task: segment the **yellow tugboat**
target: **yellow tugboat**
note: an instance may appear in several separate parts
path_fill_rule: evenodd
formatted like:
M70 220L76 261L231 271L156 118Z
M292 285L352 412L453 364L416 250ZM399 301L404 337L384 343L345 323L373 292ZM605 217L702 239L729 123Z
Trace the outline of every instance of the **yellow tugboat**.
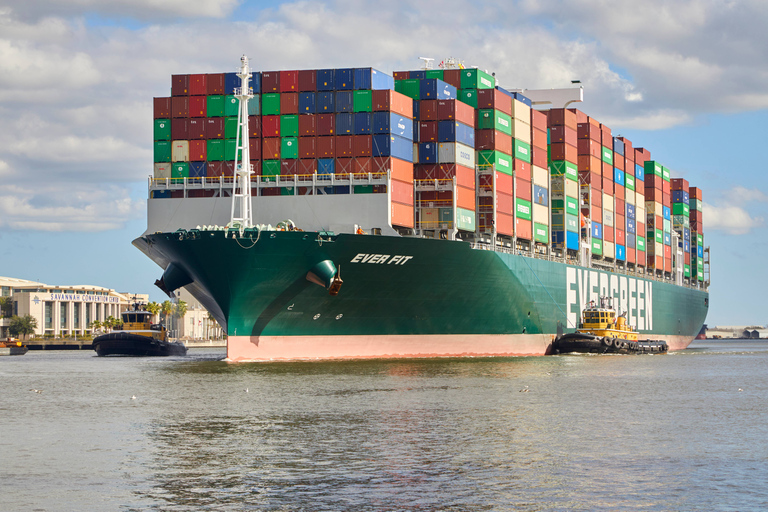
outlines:
M93 348L99 356L117 355L138 356L181 356L186 355L187 349L182 343L169 341L167 330L162 324L151 324L151 313L143 309L139 304L135 304L133 309L122 312L123 325L121 329L96 337L93 341Z
M28 348L23 342L18 340L14 338L8 337L9 338L0 339L0 356L22 355L27 354Z
M592 300L582 312L582 322L576 332L566 334L557 338L553 344L553 354L577 352L584 353L664 353L668 351L668 344L662 340L638 340L638 333L628 324L625 312L618 315L613 308L610 297L601 297L599 306Z

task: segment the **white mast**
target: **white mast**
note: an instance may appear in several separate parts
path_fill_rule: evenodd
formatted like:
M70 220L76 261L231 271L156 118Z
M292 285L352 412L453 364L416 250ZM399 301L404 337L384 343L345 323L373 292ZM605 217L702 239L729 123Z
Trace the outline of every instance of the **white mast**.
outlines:
M242 230L253 226L251 196L251 184L250 177L252 170L249 152L248 102L253 96L249 83L251 75L247 56L243 55L241 59L241 67L237 76L241 78L241 87L235 89L235 95L240 104L238 115L238 132L236 140L236 154L234 164L234 175L230 227L236 227Z

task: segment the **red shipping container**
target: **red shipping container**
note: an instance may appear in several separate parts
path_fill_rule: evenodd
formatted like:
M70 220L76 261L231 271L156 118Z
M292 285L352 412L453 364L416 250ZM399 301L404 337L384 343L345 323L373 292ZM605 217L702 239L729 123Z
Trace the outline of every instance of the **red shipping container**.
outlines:
M514 178L510 175L496 171L495 170L496 180L496 189L497 193L505 193L511 195L514 193Z
M189 117L189 96L179 96L177 97L172 97L171 105L172 107L172 117L177 118L184 118Z
M205 118L205 139L224 139L225 118Z
M280 115L270 115L268 116L262 116L261 127L262 133L262 137L280 137Z
M696 187L689 187L689 195L691 199L697 199L702 200L702 194L701 189L700 189Z
M671 204L671 195L670 182L666 181L662 181L662 191L665 197L666 196L670 196L670 200L666 200L665 204Z
M597 174L602 175L602 161L600 158L587 155L578 156L578 171L590 171Z
M335 147L335 154L336 158L350 158L354 156L354 140L353 136L349 135L344 135L340 136L336 136Z
M578 163L578 154L576 146L564 143L551 143L550 148L551 160L565 160L574 163Z
M531 108L531 119L530 123L533 129L543 131L546 135L547 125L547 115L540 111Z
M290 71L279 71L279 92L283 93L286 92L298 92L298 70L292 70Z
M609 148L613 148L613 141L612 136L611 129L605 125L601 124L601 141L603 145Z
M372 111L390 111L401 115L408 118L413 118L413 100L409 97L392 90L373 90L372 95Z
M353 138L353 157L372 157L372 135L354 135Z
M401 204L413 204L414 196L413 184L396 180L391 180L391 200Z
M644 175L644 180L646 189L653 188L657 190L662 191L663 189L663 185L664 181L663 181L662 177L654 175Z
M635 189L636 193L644 196L645 194L645 185L644 181L636 179L635 182Z
M531 131L532 139L532 144L531 144L533 148L539 148L547 150L547 131L534 128L533 127Z
M298 159L298 171L300 175L309 175L317 173L318 168L316 159L312 158L313 159Z
M206 77L206 92L203 94L210 95L225 95L225 73L218 73L216 74L208 74Z
M614 242L614 228L612 227L603 226L603 240L606 242Z
M494 109L502 112L510 116L513 116L512 107L512 97L503 93L496 89L477 89L477 109ZM526 124L530 122L530 119L525 119Z
M576 114L568 109L559 108L557 109L550 109L548 116L548 125L550 128L554 126L566 126L575 130L577 130L577 126L578 126Z
M641 147L642 148L635 148L635 159L636 163L640 163L641 165L645 162L651 160L651 155L650 151L646 149Z
M189 117L207 117L207 96L189 96Z
M530 181L523 180L516 177L514 184L514 193L515 197L529 201L532 201L532 185Z
M317 157L316 151L316 147L317 143L316 137L308 136L303 136L298 138L298 154L300 159L312 159Z
M581 123L585 123L589 122L589 116L586 114L577 109L573 108L569 108L568 110L574 113L576 116L577 125Z
M461 208L474 211L476 210L475 201L475 188L468 188L460 186L456 186L456 205Z
M413 228L414 226L414 210L412 205L405 205L394 202L391 202L391 215L390 215L392 224L400 227Z
M462 88L461 87L461 69L446 69L443 74L444 74L443 81L452 85L458 89Z
M504 214L497 211L495 222L495 226L497 234L509 236L514 236L514 219L513 215L509 214ZM487 226L487 229L490 230L492 226Z
M171 92L172 96L189 96L189 89L190 77L187 73L186 75L172 75L171 80L172 84L171 88Z
M591 204L598 207L602 208L602 190L599 188L594 188L594 185L592 185L591 196Z
M311 92L316 91L316 80L317 74L316 70L299 70L298 73L298 91L303 92Z
M297 93L284 93L280 94L280 112L285 115L298 114L298 98L299 94Z
M261 137L261 116L248 116L249 125L248 125L249 137L254 138Z
M206 119L198 118L189 119L189 128L188 132L190 140L197 139L206 139Z
M532 164L537 167L548 168L548 154L547 149L533 147L531 151L532 157Z
M625 214L618 212L626 212L626 204L624 200L619 198L614 195L614 210L616 213L615 222L615 226L618 227L625 228Z
M153 115L154 119L167 119L171 118L171 97L157 97L153 99Z
M317 136L328 136L335 135L335 114L330 113L328 114L317 114Z
M636 252L635 248L626 248L626 259L627 263L636 263ZM633 236L635 235L630 235Z
M632 159L630 160L634 161L634 149L632 145L632 142L624 137L616 137L623 142L624 142L625 147L624 148L624 154L627 159Z
M267 160L275 160L280 159L281 149L281 142L280 138L265 138L261 139L262 141L262 159Z
M508 155L512 155L512 137L497 130L475 130L475 150L497 150Z
M625 171L625 157L616 153L614 153L613 162L613 166L617 169L621 171Z
M438 118L438 100L421 100L419 106L419 116L421 121L436 121Z
M207 162L206 177L218 177L223 175L223 166L224 162Z
M614 183L612 178L607 178L603 177L602 182L602 191L607 194L612 195L614 194Z
M249 146L250 160L261 160L261 146L262 146L260 138L249 138Z
M473 189L474 191L476 184L474 169L455 164L441 164L440 166L442 174L447 178L450 177L455 177L457 185Z
M189 95L198 95L205 96L207 93L206 78L206 74L191 74L189 82Z
M495 197L496 201L496 208L497 214L500 213L511 216L514 215L514 196L510 194L503 193L499 191L497 192Z
M428 179L439 179L439 167L436 163L431 165L414 165L414 178L419 180Z
M636 264L641 267L646 267L646 253L645 251L637 250L636 253Z
M624 230L617 227L614 229L615 239L615 244L624 246L626 245L625 236L625 232Z
M367 174L372 172L372 159L365 157L356 157L353 162L354 172L360 174Z
M316 142L317 148L317 158L335 158L335 137L318 137Z
M690 253L686 252L684 252L684 264L690 265L690 261L691 257Z
M189 140L189 120L181 118L175 118L171 120L171 136L172 140Z
M590 217L593 222L600 223L602 224L602 208L601 208L597 206L593 205L590 210Z
M280 174L285 176L289 176L298 174L299 167L298 166L298 160L294 159L284 159L279 162L281 163Z
M317 130L316 126L317 122L317 117L313 114L308 115L300 115L298 119L299 123L299 136L317 136Z
M550 142L551 144L563 142L576 147L578 143L577 130L564 126L559 126L557 125L550 128Z
M513 173L516 178L531 182L531 176L532 172L530 164L522 160L518 159L513 159Z
M207 142L204 140L189 140L189 151L190 161L196 162L205 161L207 160Z
M671 258L666 258L665 256L664 261L664 271L667 272L671 272L672 268ZM665 249L669 247L670 246L665 246Z
M268 71L262 72L261 79L261 93L267 93L280 92L280 73L276 71Z
M410 78L410 71L394 71L393 74L393 78L396 80L406 80Z
M472 107L458 100L437 100L437 112L438 120L454 120L465 124L469 126L475 126L475 109Z
M586 138L579 138L577 145L578 155L589 155L598 158L602 158L602 147L601 143L595 140Z
M518 218L516 221L516 231L515 235L519 238L527 240L532 240L532 221L527 220L523 220Z
M612 165L611 165L604 162L602 164L602 175L604 178L608 178L613 181L614 179L614 173Z
M423 121L418 123L419 127L419 132L418 136L419 142L437 142L438 130L438 121Z
M621 185L617 184L614 183L614 196L622 201L625 199L625 187Z
M689 183L687 180L680 178L673 178L670 182L670 187L672 191L680 191L689 192Z

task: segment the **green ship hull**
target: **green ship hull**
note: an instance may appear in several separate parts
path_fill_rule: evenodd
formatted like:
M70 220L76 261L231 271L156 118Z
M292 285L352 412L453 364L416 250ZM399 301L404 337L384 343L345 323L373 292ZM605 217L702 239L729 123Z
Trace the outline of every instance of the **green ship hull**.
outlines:
M547 353L558 331L574 331L585 304L602 296L614 297L614 305L628 314L629 323L637 328L641 339L665 339L673 350L684 349L700 331L709 308L707 291L644 278L571 265L563 262L473 247L468 242L400 237L341 234L336 236L313 232L201 231L147 234L133 242L166 271L163 279L171 290L183 284L213 315L228 333L228 358L232 361L319 358L539 355ZM337 295L330 295L320 278L310 282L312 272L324 265L332 267L343 281Z

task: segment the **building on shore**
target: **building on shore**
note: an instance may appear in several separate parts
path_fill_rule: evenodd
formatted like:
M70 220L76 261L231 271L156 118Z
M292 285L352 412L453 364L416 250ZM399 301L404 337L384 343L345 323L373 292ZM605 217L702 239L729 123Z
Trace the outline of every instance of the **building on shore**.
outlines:
M768 328L760 326L756 326L720 326L708 327L706 331L706 337L709 339L714 339L718 338L723 339L763 339L768 338Z

